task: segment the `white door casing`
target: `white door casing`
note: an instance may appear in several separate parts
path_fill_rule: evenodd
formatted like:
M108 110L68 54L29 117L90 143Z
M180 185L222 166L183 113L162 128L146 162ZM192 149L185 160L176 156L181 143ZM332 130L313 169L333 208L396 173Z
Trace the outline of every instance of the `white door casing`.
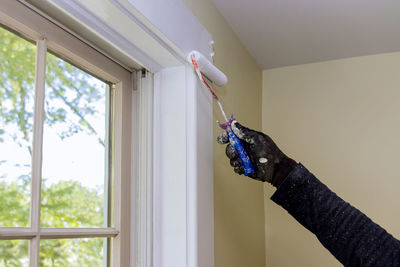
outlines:
M155 211L154 252L155 266L213 266L214 260L213 203L212 117L211 96L203 89L189 66L182 66L165 69L155 75L155 111L156 115L154 127L155 135L155 187L154 193Z

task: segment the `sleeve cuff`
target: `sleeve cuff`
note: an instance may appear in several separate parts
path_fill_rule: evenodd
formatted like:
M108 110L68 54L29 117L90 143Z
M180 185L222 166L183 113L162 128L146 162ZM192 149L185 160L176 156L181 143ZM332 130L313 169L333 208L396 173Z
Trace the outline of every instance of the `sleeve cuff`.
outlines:
M271 196L271 200L280 205L286 209L290 208L291 200L295 194L299 187L301 187L304 183L308 183L306 178L309 171L300 163L298 163L296 167L292 170L286 178L277 189L273 195Z

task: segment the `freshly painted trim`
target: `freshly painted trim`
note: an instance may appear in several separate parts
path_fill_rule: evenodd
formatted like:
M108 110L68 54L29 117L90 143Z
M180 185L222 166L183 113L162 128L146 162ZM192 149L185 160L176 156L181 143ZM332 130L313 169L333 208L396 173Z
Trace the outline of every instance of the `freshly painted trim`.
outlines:
M214 223L213 200L213 128L214 124L213 119L212 98L208 91L204 89L190 66L186 65L186 78L186 136L187 180L186 184L187 220L187 266L192 267L205 266L210 267L214 265Z
M213 50L213 40L211 35L183 3L181 0L171 0L167 1L159 0L146 1L138 0L110 0L123 12L127 14L152 36L162 45L178 58L185 60L188 53L193 50L199 51L206 56L212 62Z
M155 74L154 107L154 182L154 266L159 267L173 266L178 267L210 267L214 265L213 196L213 183L212 100L209 93L204 90L196 79L195 72L187 65L179 67L169 68Z
M213 99L210 93L205 89L197 78L192 68L187 67L187 88L194 88L192 95L196 102L196 106L193 111L193 119L196 120L196 130L188 134L188 139L190 135L193 141L192 146L188 148L194 159L190 162L195 162L196 166L195 174L192 179L192 190L196 192L196 198L192 200L193 206L197 216L196 220L197 226L195 230L197 235L196 244L197 261L195 266L202 267L209 267L214 266L214 192L213 183L214 185L213 172L213 149L214 145L213 128L217 126L213 118ZM187 193L190 194L190 189ZM188 106L189 109L193 107Z
M160 31L158 29L155 25L138 11L129 1L123 0L110 0L111 3L116 7L124 14L126 15L133 21L150 36L160 44L164 48L168 51L176 58L185 61L186 56L183 50L180 49L172 42ZM157 10L152 11L156 11L161 7L157 7Z
M129 64L128 58L133 59L140 64L154 73L164 68L181 65L186 59L187 53L194 49L200 51L211 61L213 54L213 42L212 37L180 0L160 1L107 0L102 1L94 0L29 0L30 4L51 15L57 15L63 25L70 24L72 32L82 32L82 26L87 29L87 41L102 39L107 45L97 42L95 46L103 46L112 47L124 55L116 54L114 58L119 56L126 57L120 61ZM27 0L18 0L24 2Z
M155 190L154 197L155 212L154 217L155 226L154 239L154 266L159 267L166 267L170 266L179 267L186 267L187 257L187 209L186 194L187 168L186 145L186 97L185 66L164 69L155 75L155 106L157 107L154 125L155 142L154 146L158 149L154 159L156 168L154 175Z
M197 247L198 249L198 214L197 207L198 203L197 176L198 169L197 140L198 124L197 115L196 81L194 75L192 75L193 71L187 66L185 71L186 77L186 88L187 88L185 101L186 105L186 135L186 149L187 167L186 171L187 181L186 185L187 219L187 227L186 231L187 245L187 252L186 267L193 267L197 266L198 258Z

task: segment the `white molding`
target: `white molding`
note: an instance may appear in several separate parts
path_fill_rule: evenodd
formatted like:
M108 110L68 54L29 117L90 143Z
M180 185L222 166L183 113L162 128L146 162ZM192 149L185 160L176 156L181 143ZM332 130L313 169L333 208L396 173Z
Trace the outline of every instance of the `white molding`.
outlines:
M213 198L213 165L212 100L210 95L201 86L189 65L179 67L169 68L155 74L154 125L155 138L154 143L155 150L154 171L154 202L155 206L154 215L155 226L154 231L154 267L210 267L214 265Z
M153 266L153 108L154 110L153 102L154 98L153 89L153 74L145 71L139 71L134 74L135 78L135 90L133 96L133 100L136 106L135 123L132 128L136 142L135 146L132 154L136 155L134 159L132 172L135 172L135 178L132 198L135 210L131 217L131 221L134 222L136 237L138 238L133 237L131 241L134 248L131 259L131 265L138 267L149 267Z
M186 93L185 66L165 69L155 74L155 118L154 125L155 141L154 145L156 149L155 156L155 166L154 179L155 187L154 200L155 208L154 219L155 223L154 240L154 266L159 267L182 267L186 266L187 260L187 209L186 194L187 168L186 145Z
M70 25L73 31L85 35L87 41L94 42L101 49L111 51L116 50L120 53L115 53L114 58L120 60L130 67L135 68L139 65L143 66L153 72L156 72L165 67L172 66L176 66L182 64L183 58L178 58L155 39L146 32L139 24L126 14L120 10L109 0L87 0L83 1L77 0L30 0L29 2L33 5L51 16L57 16L57 20L63 24ZM136 61L138 64L132 64L132 60Z
M68 31L84 37L86 41L100 51L115 50L110 52L110 56L127 66L133 68L137 68L137 64L133 63L132 59L154 73L165 68L182 65L186 58L187 53L193 50L201 51L211 62L213 54L213 42L212 37L180 0L150 0L146 1L126 0L41 0L18 0L28 5L32 5L51 17L56 17L56 23L60 25L68 25Z
M211 35L184 4L181 0L150 0L146 1L138 0L110 0L112 3L139 25L150 35L155 39L173 55L177 58L185 60L188 53L193 50L197 50L207 57L208 60L212 61L213 53L213 40Z
M197 133L198 129L197 120L197 104L196 93L197 89L195 85L196 81L192 71L187 67L185 71L186 75L186 96L185 100L186 104L186 149L187 167L186 171L187 181L186 188L187 192L186 196L187 208L186 206L187 218L187 266L192 267L197 266L198 258L197 248L198 240L198 222L197 201L198 197L197 182L198 163L197 161L198 157L197 152Z
M214 230L213 183L213 126L215 126L213 120L212 97L210 93L204 89L191 67L187 65L185 73L186 77L186 144L187 170L186 198L187 206L187 267L209 267L214 266Z

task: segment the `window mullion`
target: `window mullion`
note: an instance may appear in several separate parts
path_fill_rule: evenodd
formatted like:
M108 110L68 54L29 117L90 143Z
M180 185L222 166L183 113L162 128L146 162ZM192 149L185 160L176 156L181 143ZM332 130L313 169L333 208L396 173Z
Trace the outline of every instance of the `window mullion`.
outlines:
M30 256L30 267L39 267L39 261L40 229L41 184L42 160L43 127L45 115L44 112L45 84L46 65L47 43L46 39L37 40L36 70L35 83L35 91L33 137L32 169L31 182L31 198L30 221L32 230L38 234L30 241L29 258Z

